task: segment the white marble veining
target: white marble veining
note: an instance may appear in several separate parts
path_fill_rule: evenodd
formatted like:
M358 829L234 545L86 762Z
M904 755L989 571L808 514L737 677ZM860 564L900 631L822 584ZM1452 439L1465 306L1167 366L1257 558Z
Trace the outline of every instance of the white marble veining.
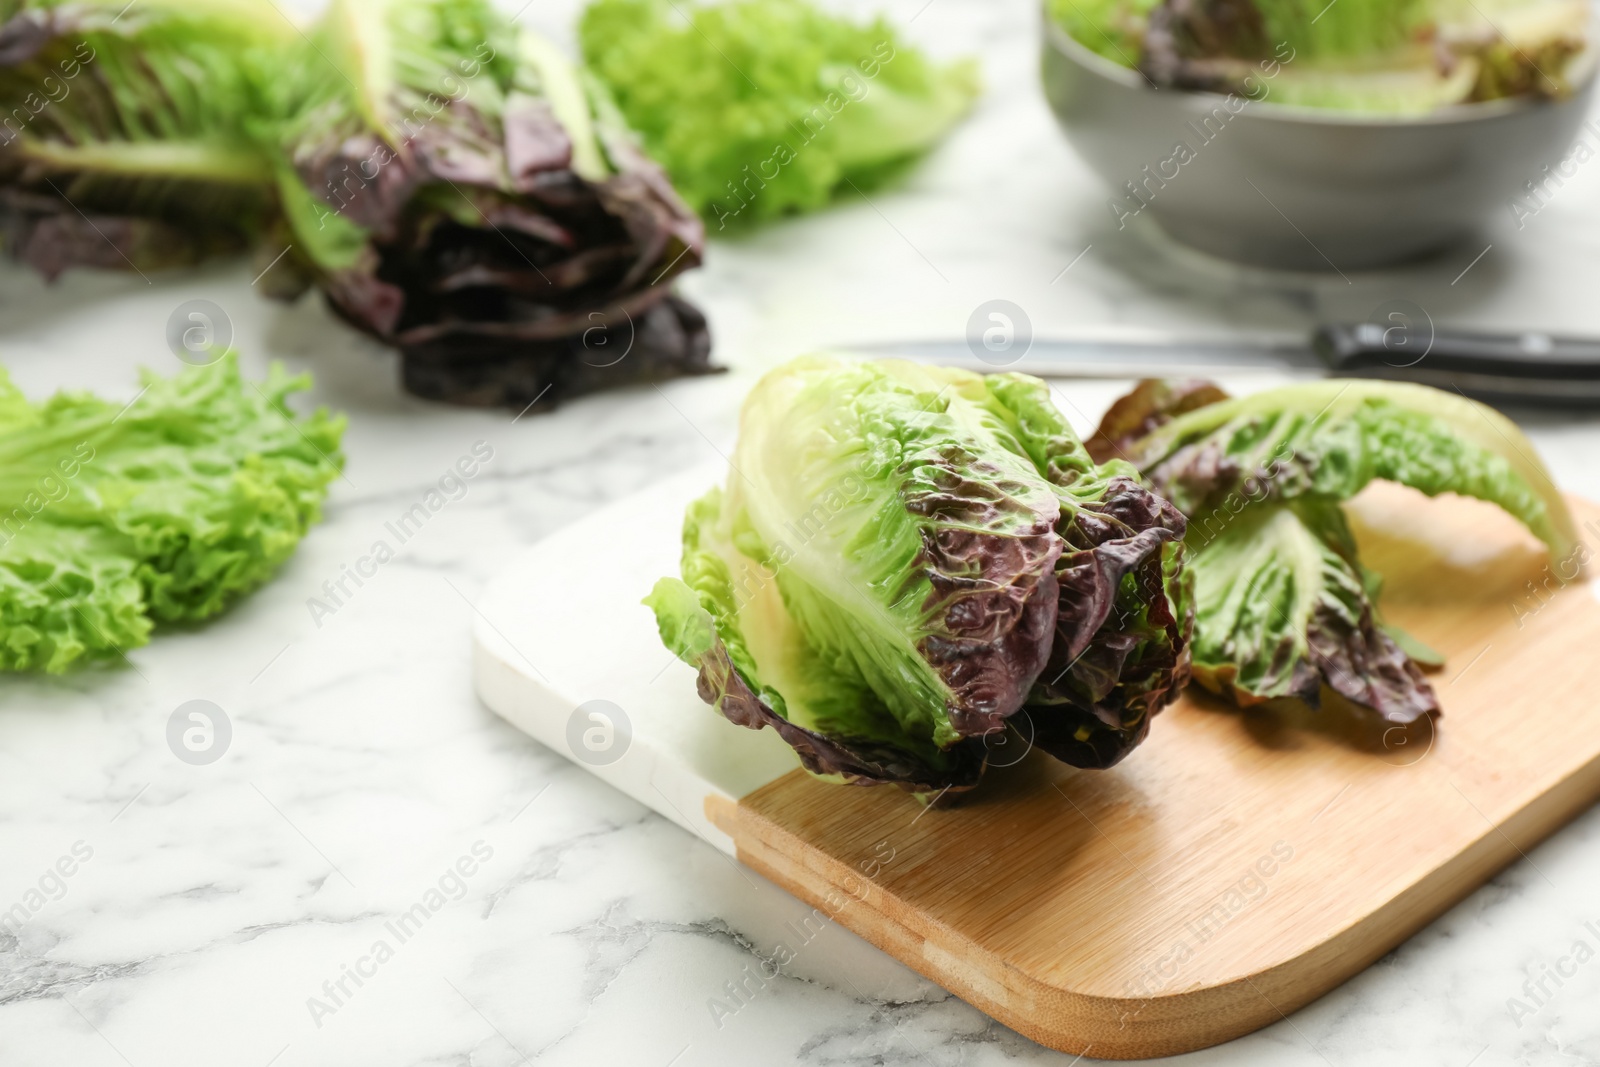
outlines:
M204 296L226 307L253 371L273 357L317 372L316 399L350 413L348 477L335 485L326 518L275 582L208 627L163 635L122 669L55 680L0 678L0 913L21 904L29 915L15 935L0 929L0 1065L85 1067L627 1064L639 1067L764 1064L983 1065L1072 1062L1005 1029L836 926L827 928L732 1015L712 1012L809 909L496 719L475 700L468 681L469 600L522 546L605 502L714 456L708 443L729 437L738 400L757 370L816 341L959 333L976 303L1001 296L1025 306L1041 334L1121 325L1204 331L1304 329L1320 317L1363 317L1386 298L1408 298L1447 322L1600 333L1600 165L1583 171L1520 233L1506 214L1479 241L1433 263L1377 275L1283 277L1237 269L1173 249L1147 228L1115 231L1102 192L1057 135L1035 87L1035 11L1029 0L897 0L888 7L938 53L981 52L990 90L976 115L900 188L711 248L707 267L685 283L712 315L728 376L581 400L554 415L522 417L431 406L396 392L393 358L340 325L312 299L286 309L255 298L247 265L151 279L74 274L51 288L16 268L0 268L0 359L32 393L73 385L132 396L135 365L176 368L162 341L166 316L182 300ZM1589 812L1375 966L1282 1023L1184 1063L1498 1065L1600 1062L1600 961L1577 962L1576 941L1600 949L1600 814ZM470 486L332 617L314 622L305 602L478 441L494 453ZM1600 424L1580 416L1529 415L1528 428L1566 487L1600 498ZM180 763L163 736L171 710L196 697L221 705L235 730L227 755L208 767ZM1064 385L1083 420L1110 399L1111 385ZM524 15L561 34L576 4L543 0Z

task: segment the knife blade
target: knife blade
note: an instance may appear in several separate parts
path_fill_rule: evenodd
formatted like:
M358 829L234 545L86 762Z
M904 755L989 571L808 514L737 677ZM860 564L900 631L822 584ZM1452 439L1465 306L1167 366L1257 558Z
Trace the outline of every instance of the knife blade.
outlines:
M1285 371L1415 382L1490 400L1571 407L1600 407L1600 340L1558 337L1538 332L1503 334L1365 323L1320 326L1309 338L1277 335L1189 340L1176 337L1045 339L1015 341L1005 349L987 349L981 341L939 340L859 346L866 351L948 364L984 372L1018 371L1044 377L1097 378L1186 377Z

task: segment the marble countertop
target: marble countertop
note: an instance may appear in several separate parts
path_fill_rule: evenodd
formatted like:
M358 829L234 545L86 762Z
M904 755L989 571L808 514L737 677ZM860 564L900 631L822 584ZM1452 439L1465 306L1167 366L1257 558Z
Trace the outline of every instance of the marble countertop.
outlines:
M611 500L708 459L731 433L738 400L759 370L814 343L960 334L977 304L1000 297L1025 307L1039 335L1089 329L1298 332L1325 318L1363 319L1384 300L1409 299L1442 323L1600 334L1600 167L1583 170L1521 231L1507 216L1440 260L1383 274L1290 276L1240 269L1176 249L1147 226L1116 230L1102 191L1058 136L1036 88L1036 8L1026 0L895 0L887 8L935 53L981 53L990 90L975 116L899 187L733 241L718 241L684 288L710 312L728 375L582 400L548 416L448 409L401 396L393 357L336 322L314 299L286 308L256 298L247 264L149 279L77 273L50 287L14 267L0 268L0 359L30 393L70 386L132 396L135 366L177 369L163 342L166 317L185 299L208 298L225 308L252 372L274 359L317 373L315 399L349 412L348 466L318 527L276 581L208 627L164 636L132 655L133 670L0 682L0 912L22 902L30 915L15 933L0 927L0 1064L90 1067L629 1063L635 1067L765 1064L993 1065L1073 1062L1009 1031L838 927L829 927L733 1018L709 1007L806 907L501 722L474 699L469 672L471 600L522 547ZM1600 1062L1600 964L1573 965L1579 940L1600 948L1600 813L1588 812L1367 971L1281 1023L1183 1063L1503 1065ZM470 487L332 617L314 619L306 602L478 441L494 452ZM1572 414L1519 415L1565 487L1600 499L1600 422ZM190 699L214 702L232 723L224 757L200 767L176 759L165 738L170 715ZM1087 421L1115 394L1111 383L1068 383L1076 420ZM576 4L550 0L525 15L563 36ZM403 940L385 931L433 893L445 902Z

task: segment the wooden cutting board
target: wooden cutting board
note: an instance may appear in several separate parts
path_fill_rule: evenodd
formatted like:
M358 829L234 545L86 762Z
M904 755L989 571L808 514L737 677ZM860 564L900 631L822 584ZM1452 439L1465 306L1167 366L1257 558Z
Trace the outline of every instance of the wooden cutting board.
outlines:
M897 789L830 786L810 779L771 731L747 732L723 721L695 697L693 671L663 650L641 598L661 574L675 574L682 506L722 476L711 467L655 487L543 541L495 581L479 605L474 673L483 700L513 723L814 906L811 924L840 923L1008 1026L1051 1048L1103 1058L1141 1058L1205 1048L1279 1020L1370 964L1600 797L1600 717L1589 667L1600 644L1600 600L1587 578L1562 584L1538 543L1493 507L1451 497L1432 501L1394 486L1376 486L1350 507L1367 562L1388 577L1383 602L1388 617L1449 657L1435 681L1446 714L1436 727L1410 732L1363 729L1348 709L1279 707L1242 714L1195 692L1157 718L1149 741L1111 772L1074 771L1036 752L1009 756L960 807L926 809ZM1600 546L1600 506L1574 501L1585 543Z

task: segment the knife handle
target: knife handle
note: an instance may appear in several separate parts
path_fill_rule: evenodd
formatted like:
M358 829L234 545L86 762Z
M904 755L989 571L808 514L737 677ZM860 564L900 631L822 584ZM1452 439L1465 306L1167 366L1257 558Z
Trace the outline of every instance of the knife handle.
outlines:
M1437 330L1427 326L1398 325L1387 327L1371 323L1323 325L1313 334L1312 349L1335 374L1415 382L1493 399L1571 406L1600 406L1600 341L1554 337L1543 333L1501 334Z

